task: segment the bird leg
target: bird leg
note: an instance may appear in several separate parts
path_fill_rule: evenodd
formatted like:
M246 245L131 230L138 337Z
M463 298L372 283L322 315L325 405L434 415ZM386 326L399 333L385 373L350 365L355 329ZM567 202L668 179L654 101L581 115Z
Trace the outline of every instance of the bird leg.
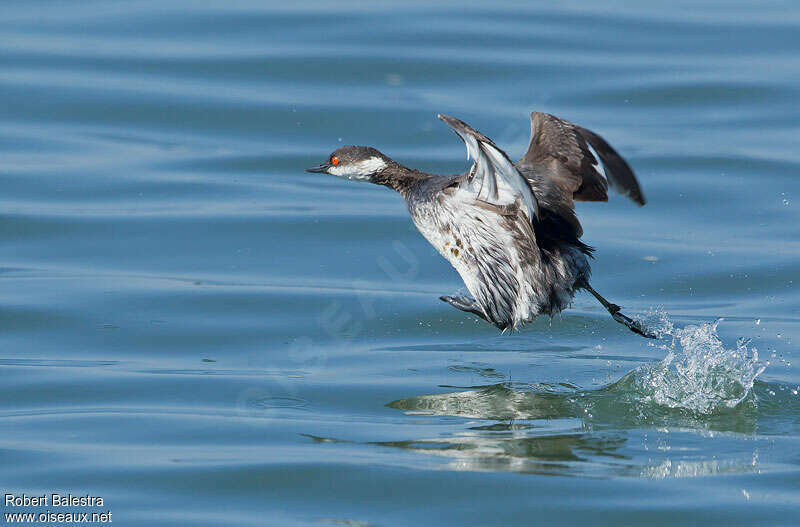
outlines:
M440 296L440 300L444 301L450 304L460 310L478 315L481 318L491 323L486 317L475 299L465 296Z
M468 296L458 295L460 296L440 296L440 300L444 301L450 304L460 310L474 314L493 325L504 332L510 327L509 323L496 322L489 319L485 314L476 300Z
M576 285L587 290L601 303L616 321L624 325L634 332L646 338L655 339L658 338L644 328L641 323L630 318L620 312L620 306L609 302L593 289L586 280L580 280Z

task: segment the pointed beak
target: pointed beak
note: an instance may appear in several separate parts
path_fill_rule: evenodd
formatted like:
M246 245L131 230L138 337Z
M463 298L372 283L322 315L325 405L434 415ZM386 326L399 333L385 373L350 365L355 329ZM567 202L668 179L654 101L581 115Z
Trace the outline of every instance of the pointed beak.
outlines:
M325 173L330 166L330 164L328 163L323 163L318 166L306 169L306 172L315 173Z

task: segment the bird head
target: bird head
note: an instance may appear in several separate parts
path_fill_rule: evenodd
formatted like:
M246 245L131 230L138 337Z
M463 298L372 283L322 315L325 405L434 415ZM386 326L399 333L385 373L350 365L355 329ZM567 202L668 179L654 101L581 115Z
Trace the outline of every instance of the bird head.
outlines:
M344 146L333 152L325 162L315 167L306 169L307 172L324 173L351 180L374 182L375 176L387 167L390 159L374 148L362 146Z

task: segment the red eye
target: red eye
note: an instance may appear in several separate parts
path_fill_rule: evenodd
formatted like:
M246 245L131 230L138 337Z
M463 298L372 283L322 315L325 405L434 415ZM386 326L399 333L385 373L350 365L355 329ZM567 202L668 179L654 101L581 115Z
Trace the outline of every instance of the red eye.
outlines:
M339 159L335 156L331 156L330 163L331 165L336 166L340 163Z

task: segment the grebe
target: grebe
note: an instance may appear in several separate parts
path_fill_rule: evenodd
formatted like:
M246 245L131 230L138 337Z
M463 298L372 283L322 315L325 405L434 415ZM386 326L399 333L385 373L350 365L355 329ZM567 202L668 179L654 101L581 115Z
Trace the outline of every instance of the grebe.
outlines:
M603 138L591 131L549 114L534 111L531 115L531 138L527 152L516 164L490 139L458 119L441 114L437 116L463 140L473 164L467 172L455 175L434 175L407 168L372 147L346 146L335 150L325 163L306 171L325 173L352 180L365 181L392 188L403 197L415 225L422 234L453 266L461 276L471 296L444 296L440 299L463 311L475 314L502 330L519 328L543 313L552 317L569 306L576 291L583 288L591 293L617 321L644 337L655 338L640 323L622 314L618 306L607 301L590 286L590 258L594 249L579 240L584 231L574 212L574 201L607 201L609 185L642 206L646 202L635 175L627 163Z

